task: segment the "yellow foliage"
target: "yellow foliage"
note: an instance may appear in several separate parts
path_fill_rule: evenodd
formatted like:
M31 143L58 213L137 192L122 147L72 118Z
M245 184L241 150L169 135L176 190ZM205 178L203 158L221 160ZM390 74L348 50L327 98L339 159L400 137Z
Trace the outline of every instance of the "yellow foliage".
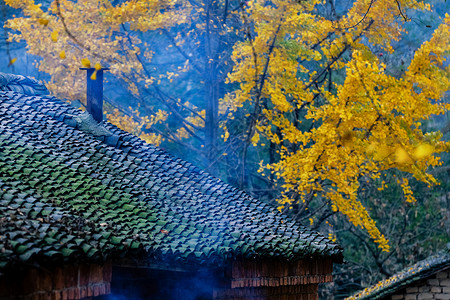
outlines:
M433 154L436 150L435 149L432 145L426 144L421 144L415 149L414 153L414 157L419 160L429 156Z
M369 15L363 18L367 10L368 1L355 1L350 11L339 20L331 22L311 13L311 6L295 5L293 1L271 1L275 6L264 5L265 1L248 1L246 18L255 24L255 35L251 44L247 41L239 43L235 46L232 58L235 65L227 80L240 85L240 89L236 90L224 97L223 105L230 111L238 110L260 97L268 109L262 109L258 131L275 144L288 143L296 145L294 152L291 147L281 147L280 161L267 166L263 163L260 172L267 168L280 179L286 194L297 193L304 197L309 193L321 193L331 200L333 210L343 213L354 225L365 229L382 250L389 251L389 244L357 197L360 177L369 176L376 179L382 171L395 167L412 174L416 178L430 184L435 182L434 178L426 172L428 168L439 164L439 159L432 154L447 150L449 145L422 132L417 122L423 118L444 113L450 107L440 101L450 87L449 71L443 64L450 50L450 19L448 15L435 32L432 38L419 48L403 78L395 78L385 73L386 67L368 47L358 40L363 34L369 43L379 46L387 52L392 52L391 42L399 39L403 30L397 21L398 9L395 1L372 1ZM337 93L332 95L324 86L315 85L318 74L298 65L298 58L307 61L321 60L321 65L333 70L346 69L345 83L335 86ZM301 108L312 125L309 131L302 130L293 116L294 112L299 113ZM411 202L415 201L407 180L401 182L406 201ZM400 5L414 9L429 9L423 3L414 1L406 2L402 1ZM346 63L335 58L351 47L352 59ZM266 81L262 90L257 94L259 81L254 79L264 77ZM279 201L283 206L293 203L283 196ZM320 106L313 102L319 93L323 99ZM320 43L332 31L335 37ZM277 47L271 50L270 45L275 38ZM262 74L269 59L267 74ZM310 47L319 44L319 50ZM379 189L387 188L385 182ZM251 141L255 144L259 136Z
M328 236L329 239L335 242L337 241L337 238L335 234L331 233L329 233Z
M404 164L409 164L413 163L413 161L410 155L406 150L401 147L398 147L395 151L395 160L397 163Z
M413 193L409 185L408 179L407 178L403 178L401 185L403 192L407 202L409 203L413 203L417 201L416 200L413 195Z
M449 150L450 144L441 141L438 133L424 134L419 125L420 120L444 113L450 106L441 102L442 97L450 88L450 79L447 59L450 52L450 16L446 16L431 38L417 50L405 74L397 78L385 73L386 67L371 49L376 48L389 53L393 51L391 43L399 39L404 31L398 17L398 5L404 10L430 9L421 1L355 0L352 7L338 20L329 20L317 14L317 6L323 1L265 0L243 1L242 9L231 14L243 26L226 28L220 33L242 35L233 48L231 59L234 67L225 80L234 89L220 100L218 114L233 120L240 110L249 109L241 115L251 114L257 119L248 141L259 148L266 140L280 147L280 160L270 165L261 162L261 171L270 170L278 179L285 192L280 198L280 209L291 206L294 200L287 196L293 193L305 198L308 193L319 194L331 201L331 209L345 215L354 225L365 229L382 250L389 250L388 242L357 197L362 177L378 178L382 172L391 168L397 168L431 185L436 180L426 172L431 167L439 165L439 158L433 154ZM9 20L7 26L21 34L13 34L9 39L17 41L26 40L30 53L42 58L38 63L39 70L50 74L52 79L47 86L52 93L66 99L84 99L84 79L76 75L80 62L85 69L91 66L88 57L97 59L93 80L102 65L109 67L112 74L127 83L130 92L138 98L149 86L166 80L170 82L191 67L193 58L183 61L178 73L153 74L144 68L140 58L151 62L154 53L135 35L125 33L121 25L143 32L152 31L156 34L192 24L191 37L201 37L207 27L207 23L195 23L206 7L193 7L188 0L126 0L115 6L109 0L60 0L59 11L54 3L46 12L32 0L5 0L6 4L23 10L23 16ZM140 116L139 109L131 109L130 115L114 111L107 116L110 122L157 146L165 139L156 129L169 118L169 113L159 109L146 116ZM189 103L179 101L172 102L173 111L183 110L183 124L173 130L172 139L185 139L205 127L205 111ZM415 201L408 182L405 178L400 182L407 202ZM341 84L329 82L328 72L345 72L345 79ZM226 123L222 123L223 139L229 142L230 136ZM185 42L176 35L172 46L179 47ZM59 12L64 16L66 27L62 23ZM67 27L76 39L67 33Z
M164 139L161 135L153 132L145 132L144 129L148 129L156 124L165 122L168 116L166 112L159 110L155 114L150 117L140 117L139 111L137 110L132 111L135 117L121 113L115 108L111 114L107 114L108 120L113 124L124 130L129 132L137 136L148 143L158 146Z

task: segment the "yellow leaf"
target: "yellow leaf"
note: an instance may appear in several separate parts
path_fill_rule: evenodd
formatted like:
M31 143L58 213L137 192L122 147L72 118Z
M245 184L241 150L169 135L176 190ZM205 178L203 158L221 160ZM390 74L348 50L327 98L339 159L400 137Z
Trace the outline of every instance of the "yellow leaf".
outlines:
M66 58L66 54L64 50L63 50L59 53L59 57L62 59L65 59Z
M225 131L224 136L224 141L226 142L229 137L229 132L228 131L229 130Z
M398 147L395 152L395 161L399 163L410 163L412 162L411 158L407 152L401 147Z
M81 61L83 67L85 68L89 68L91 67L90 62L90 60L86 58L82 58Z
M38 20L39 24L44 25L42 26L47 26L49 24L49 20L48 19L40 18Z
M381 144L371 144L370 146L369 144L368 151L369 153L373 153L373 156L375 160L383 161L384 160L389 156L390 156L392 152L393 152L391 148L386 145Z
M17 60L17 58L12 58L9 63L8 66L10 66L14 64Z
M417 159L421 159L430 155L435 151L434 147L428 144L421 144L415 149L414 153L414 157Z
M100 63L96 63L95 65L95 69L97 70L101 70L102 68L101 64Z
M96 80L97 79L96 74L97 76L97 70L95 70L92 74L90 78L92 80Z
M255 133L251 139L252 144L255 146L256 146L260 139L260 137L259 133L255 132Z
M351 146L353 140L354 134L354 132L350 130L349 130L344 133L345 134L341 137L341 141L344 146Z
M57 42L58 40L58 35L59 35L58 31L53 31L51 34L51 39L53 42Z

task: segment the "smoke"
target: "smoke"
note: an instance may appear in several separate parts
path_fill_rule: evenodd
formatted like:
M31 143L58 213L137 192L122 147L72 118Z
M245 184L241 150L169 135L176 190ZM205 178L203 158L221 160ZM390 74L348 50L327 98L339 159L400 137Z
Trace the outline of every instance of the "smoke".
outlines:
M126 300L130 299L141 300L147 299L156 300L201 300L212 299L213 289L218 287L220 278L220 273L212 271L173 271L141 268L113 267L113 276L111 284L111 294L94 298L97 300Z

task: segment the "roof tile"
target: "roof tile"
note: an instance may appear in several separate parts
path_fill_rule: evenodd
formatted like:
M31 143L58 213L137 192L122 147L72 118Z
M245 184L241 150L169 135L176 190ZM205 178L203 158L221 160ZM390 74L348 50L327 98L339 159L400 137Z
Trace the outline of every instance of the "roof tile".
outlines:
M0 226L0 247L6 250L0 254L0 268L16 261L39 261L44 257L69 259L105 259L110 255L132 253L137 249L145 249L153 260L161 257L194 261L199 264L224 261L233 256L270 257L276 254L287 261L312 256L342 257L342 250L338 245L279 214L273 207L258 202L246 194L207 174L194 166L142 141L106 122L101 124L112 134L105 138L80 130L73 117L82 113L66 103L50 96L26 96L11 92L1 92L0 98L0 211L8 221L6 226ZM21 224L34 221L40 235L29 235L33 228ZM19 236L29 236L28 241L19 243Z
M365 300L374 299L372 300L381 299L392 294L416 281L426 278L444 269L450 268L450 242L446 249L421 261L409 267L408 267L388 278L379 282L378 283L363 290L350 297L346 298L346 300Z

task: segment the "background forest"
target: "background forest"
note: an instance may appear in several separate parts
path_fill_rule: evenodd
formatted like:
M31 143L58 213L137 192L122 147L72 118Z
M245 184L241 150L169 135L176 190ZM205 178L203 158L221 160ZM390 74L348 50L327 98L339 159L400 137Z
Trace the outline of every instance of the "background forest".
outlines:
M108 67L104 92L107 119L114 124L204 169L223 180L276 207L304 224L338 241L344 249L345 263L337 267L333 284L322 287L322 297L340 299L393 274L403 268L436 252L450 242L450 158L448 154L450 133L449 96L450 18L444 14L450 11L450 2L442 0L420 2L371 0L283 1L192 0L182 1L22 1L18 3L1 0L0 4L2 21L0 71L32 76L45 82L51 93L83 109L85 99L85 74L77 68L84 66Z

